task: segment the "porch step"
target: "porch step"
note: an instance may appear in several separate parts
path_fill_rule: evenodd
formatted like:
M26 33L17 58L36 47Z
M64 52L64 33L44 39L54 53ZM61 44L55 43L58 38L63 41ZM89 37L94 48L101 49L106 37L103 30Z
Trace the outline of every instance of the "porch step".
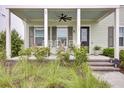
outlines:
M87 63L91 66L114 66L114 64L109 62L89 62Z
M89 59L88 62L110 62L111 59Z
M116 68L113 66L90 66L90 68L94 71L120 71L120 68Z

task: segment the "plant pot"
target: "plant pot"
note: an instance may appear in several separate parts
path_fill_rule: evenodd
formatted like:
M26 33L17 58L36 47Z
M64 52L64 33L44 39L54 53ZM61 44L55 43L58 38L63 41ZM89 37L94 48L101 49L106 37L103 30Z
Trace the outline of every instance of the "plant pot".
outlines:
M99 50L95 50L94 53L95 56L98 56L99 54Z

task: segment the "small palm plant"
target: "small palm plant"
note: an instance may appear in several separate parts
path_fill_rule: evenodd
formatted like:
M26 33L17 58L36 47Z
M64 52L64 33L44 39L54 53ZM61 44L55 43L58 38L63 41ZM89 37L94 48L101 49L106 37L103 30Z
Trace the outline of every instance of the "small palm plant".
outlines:
M94 55L99 55L99 53L101 49L101 47L99 46L95 46L94 49Z

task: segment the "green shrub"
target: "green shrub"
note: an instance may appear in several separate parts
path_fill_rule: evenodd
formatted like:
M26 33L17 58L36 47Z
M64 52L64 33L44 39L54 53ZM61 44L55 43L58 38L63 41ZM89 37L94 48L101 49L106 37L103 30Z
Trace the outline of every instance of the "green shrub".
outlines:
M27 49L22 48L20 52L19 50L19 55L22 56L27 56L27 57L31 56L32 50L32 48L25 48Z
M5 51L6 39L6 35L5 31L1 31L3 32L0 32L0 49L4 49Z
M75 63L74 61L75 65L81 65L83 63L87 62L87 50L85 48L81 47L82 48L75 48L74 51Z
M103 49L103 55L110 57L112 57L113 59L114 55L114 48L107 48Z
M124 68L124 61L121 61L119 65L119 67Z
M12 56L13 57L18 56L19 55L19 51L20 51L23 43L23 39L22 41L21 38L16 30L12 30L11 33L11 48L12 52L11 50ZM6 39L6 32L4 31L5 32L0 32L0 48L4 49L5 51Z
M0 49L0 62L6 61L5 60L6 58L5 51Z
M18 56L19 55L19 51L20 51L23 43L23 39L22 41L21 38L16 30L12 30L11 33L11 45L12 53L12 57Z
M124 50L120 50L120 54L119 55L120 59L120 63L119 67L124 68Z
M119 54L121 62L122 61L124 61L124 50L120 50L120 54Z
M50 51L50 49L49 48L41 47L43 48L36 47L33 49L34 55L37 59L37 60L41 61L45 58L44 57L48 56L48 55Z
M69 63L69 59L70 55L69 50L65 51L63 50L59 50L57 53L57 57L61 63L62 62L64 64Z

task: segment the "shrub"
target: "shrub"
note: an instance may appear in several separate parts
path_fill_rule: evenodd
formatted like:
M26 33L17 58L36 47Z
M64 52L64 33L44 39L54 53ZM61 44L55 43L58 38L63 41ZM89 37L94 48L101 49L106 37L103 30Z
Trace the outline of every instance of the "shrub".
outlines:
M27 57L31 56L32 50L32 48L25 48L27 49L22 48L20 52L19 50L19 55L22 56L27 56Z
M119 66L119 67L124 68L124 61L121 61L120 65Z
M0 49L4 49L5 51L6 39L6 35L5 31L1 31L3 32L0 32Z
M18 56L19 55L19 51L20 51L23 43L23 39L22 41L21 38L17 32L16 30L12 30L11 35L11 43L12 53L12 57Z
M11 50L12 56L12 57L17 56L19 55L19 51L20 51L23 43L23 39L22 41L21 38L16 30L12 30L11 33L11 48L12 52ZM5 32L0 32L0 48L4 49L5 51L6 39L6 32L4 31Z
M5 52L4 50L0 50L0 62L5 61L6 57Z
M119 53L120 59L120 63L119 67L124 68L124 50L120 50L120 55Z
M81 65L83 63L87 62L87 52L85 48L81 47L82 48L75 48L74 51L75 63L74 61L75 65Z
M113 59L114 55L114 48L107 48L103 49L103 55L110 57L112 57Z
M37 59L37 60L42 61L44 58L45 57L47 56L50 50L49 48L41 47L43 48L36 47L33 49L34 55Z
M119 54L121 62L122 61L124 61L124 50L120 50L120 54Z
M65 51L63 50L59 50L57 53L57 57L61 63L62 62L64 64L69 63L69 59L70 55L69 50Z

